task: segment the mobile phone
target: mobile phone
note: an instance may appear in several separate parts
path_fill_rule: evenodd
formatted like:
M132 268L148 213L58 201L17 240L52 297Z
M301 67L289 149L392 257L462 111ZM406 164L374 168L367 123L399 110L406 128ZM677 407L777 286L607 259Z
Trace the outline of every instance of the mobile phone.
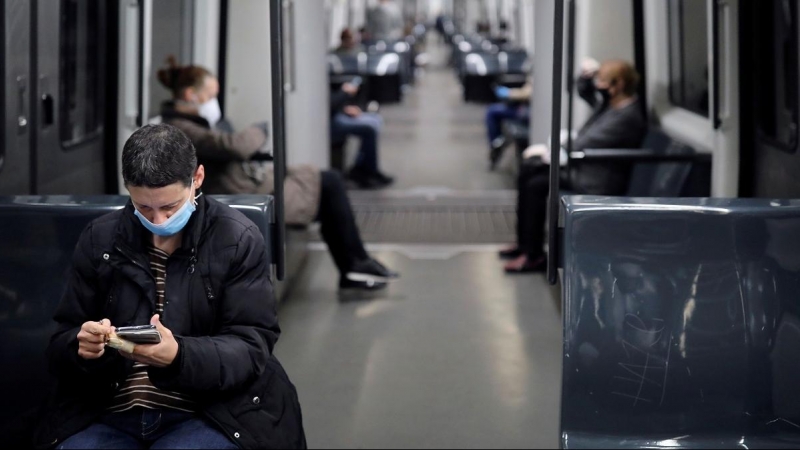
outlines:
M135 344L157 344L161 342L161 336L159 331L157 331L156 327L152 325L147 325L143 326L134 326L117 328L116 333L119 338L126 340Z
M353 78L350 83L351 84L357 87L360 87L363 82L363 81L362 77L358 76L357 76Z

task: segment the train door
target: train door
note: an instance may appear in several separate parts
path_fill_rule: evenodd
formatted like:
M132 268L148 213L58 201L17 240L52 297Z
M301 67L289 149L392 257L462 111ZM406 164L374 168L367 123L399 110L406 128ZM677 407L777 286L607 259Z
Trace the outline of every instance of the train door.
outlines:
M0 194L26 194L30 192L32 182L30 152L30 65L31 43L30 23L31 3L27 0L8 0L3 3L2 37L3 43L3 85L1 90L3 105L3 124L0 130L3 141L0 147Z
M157 80L157 72L166 66L167 59L173 57L179 65L194 64L193 53L193 29L195 9L194 0L181 0L165 2L157 1L152 2L152 17L151 38L152 42L157 44L150 49L150 64L146 64L145 80L149 97L147 103L147 122L160 115L163 102L172 99L172 93ZM210 71L215 71L216 67L208 67Z
M651 111L662 129L673 138L691 146L698 152L713 154L712 195L716 197L734 197L738 196L739 172L739 45L737 39L739 33L738 12L740 2L736 0L671 0L664 2L644 2L647 97Z
M118 47L119 61L117 75L118 89L117 118L116 167L121 167L121 152L127 139L144 123L145 102L149 99L144 81L143 70L144 62L149 60L150 48L152 40L149 30L151 23L148 19L152 13L152 0L121 0L119 7L119 43ZM117 190L122 193L126 191L120 176Z
M742 83L742 192L742 196L781 198L800 198L800 155L798 151L800 102L798 59L800 55L799 35L800 9L795 1L777 0L763 3L743 2L741 43L742 47L741 69Z
M34 56L35 78L30 86L34 93L35 129L33 133L36 172L34 194L105 194L104 151L105 144L104 127L105 120L106 46L107 39L106 14L106 3L92 0L39 0L36 4L36 44Z

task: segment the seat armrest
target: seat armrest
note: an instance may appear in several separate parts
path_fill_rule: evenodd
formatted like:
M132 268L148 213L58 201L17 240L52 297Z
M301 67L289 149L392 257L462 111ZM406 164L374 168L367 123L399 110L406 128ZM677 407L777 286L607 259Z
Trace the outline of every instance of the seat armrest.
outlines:
M575 151L570 154L570 163L593 162L632 162L636 163L659 162L688 162L707 163L712 161L712 154L702 153L680 154L668 154L660 153L650 149L588 149L581 151Z

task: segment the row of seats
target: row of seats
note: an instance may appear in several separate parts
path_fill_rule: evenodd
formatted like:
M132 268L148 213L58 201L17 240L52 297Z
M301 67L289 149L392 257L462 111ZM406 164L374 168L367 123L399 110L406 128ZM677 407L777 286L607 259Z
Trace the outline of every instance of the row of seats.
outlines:
M693 148L672 138L659 129L654 127L648 131L641 149L591 149L581 152L574 152L570 155L570 163L579 165L588 163L599 162L632 164L631 175L627 195L633 197L704 197L710 195L711 173L711 154L699 153ZM507 139L512 143L517 156L518 164L522 164L522 153L529 145L530 130L528 125L515 121L504 121L503 128Z
M706 197L710 195L710 184L712 158L710 154L697 152L690 146L673 139L657 128L651 128L646 136L641 149L588 149L581 152L573 152L570 156L570 163L575 165L597 163L628 164L632 166L627 195L633 197L659 197L663 198L684 197Z
M456 34L452 39L452 56L451 61L457 76L463 87L465 102L487 103L497 101L493 87L499 85L510 87L519 87L525 84L531 71L531 63L527 50L509 44L497 42L478 34Z
M388 42L380 41L371 45L363 47L358 51L345 53L341 52L333 52L328 55L328 65L331 87L336 88L358 76L362 77L364 81L363 90L367 101L376 101L383 104L400 103L403 98L403 91L402 86L413 83L416 55L415 46L405 40L394 42Z

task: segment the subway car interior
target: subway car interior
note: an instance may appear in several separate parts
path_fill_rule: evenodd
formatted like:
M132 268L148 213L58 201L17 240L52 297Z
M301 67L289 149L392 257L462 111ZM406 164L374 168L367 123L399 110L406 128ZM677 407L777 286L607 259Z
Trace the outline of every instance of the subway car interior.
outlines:
M180 387L200 405L191 412L235 447L393 448L797 448L800 443L800 120L800 6L790 0L3 0L0 17L3 59L0 194L0 345L5 363L1 378L0 434L8 447L79 448L73 439L91 428L58 435L41 425L54 409L79 414L52 402L65 382L52 361L75 360L85 381L103 384L101 366L78 361L82 336L71 336L70 355L53 355L69 290L92 285L77 262L88 255L82 234L118 211L144 212L130 200L137 185L123 180L123 148L143 129L178 129L192 142L205 172L204 196L242 212L264 242L273 296L263 291L263 309L276 308L281 332L273 350L297 396L267 401L249 397L230 420L261 411L267 441L229 430L206 403L243 387ZM83 318L99 324L116 306L120 273L107 284L98 279ZM195 274L194 247L187 279L203 279L202 302L234 304L241 299L217 290L202 269ZM224 326L178 338L183 371L193 362L187 339L234 340ZM123 352L109 348L102 357L111 360ZM219 367L232 378L238 369Z

